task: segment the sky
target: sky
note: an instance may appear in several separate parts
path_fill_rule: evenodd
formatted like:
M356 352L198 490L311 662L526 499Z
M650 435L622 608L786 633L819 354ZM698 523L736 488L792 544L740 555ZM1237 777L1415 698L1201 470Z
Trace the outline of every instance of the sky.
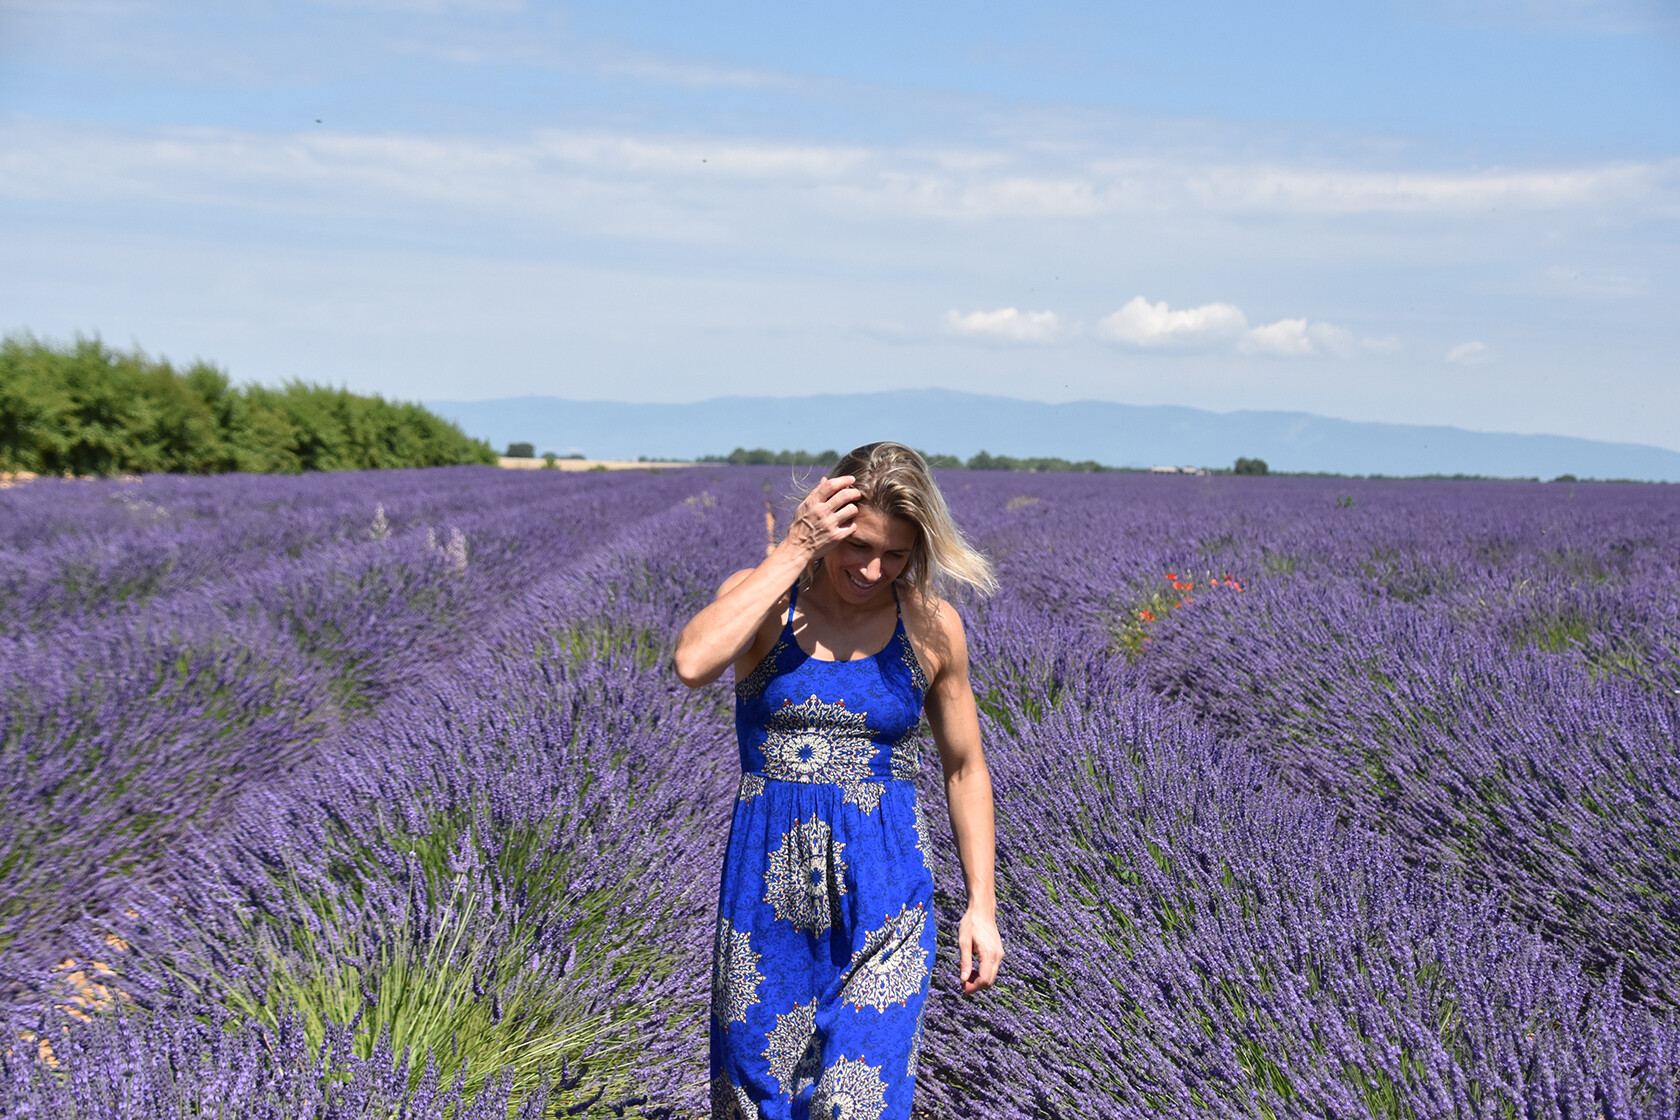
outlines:
M517 0L222 0L216 4L110 0L0 0L0 331L62 341L88 334L180 363L208 359L240 382L301 378L404 399L470 400L529 395L653 402L939 387L1026 398L1303 411L1344 418L1572 435L1680 448L1680 6L1669 0L1439 0L1310 2L770 3L524 3Z

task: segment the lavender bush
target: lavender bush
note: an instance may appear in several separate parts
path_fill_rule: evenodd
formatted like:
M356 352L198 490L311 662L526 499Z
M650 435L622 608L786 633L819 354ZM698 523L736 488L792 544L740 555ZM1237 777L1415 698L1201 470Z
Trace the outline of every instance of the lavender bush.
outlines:
M789 472L721 467L629 475L528 474L467 468L368 475L39 483L0 494L0 740L10 781L0 799L1 949L9 994L0 1111L61 1116L274 1116L703 1115L711 910L735 767L725 687L687 693L665 668L673 633L727 573L760 557ZM1677 1116L1675 1027L1677 575L1680 503L1666 487L949 473L943 480L959 520L1000 563L1002 593L964 603L997 795L1005 980L981 1000L955 995L949 944L936 971L917 1108L928 1116ZM954 857L946 835L939 901L947 937L962 906Z

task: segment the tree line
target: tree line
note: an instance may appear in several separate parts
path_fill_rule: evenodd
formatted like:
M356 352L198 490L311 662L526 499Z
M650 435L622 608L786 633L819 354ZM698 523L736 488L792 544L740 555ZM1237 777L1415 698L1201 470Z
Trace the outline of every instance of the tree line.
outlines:
M1019 458L990 454L983 450L965 461L954 455L920 452L930 467L936 469L1008 470L1018 471L1099 472L1113 469L1093 461L1072 461L1061 458ZM697 461L747 465L829 466L838 461L841 454L831 449L812 454L802 450L772 451L765 448L748 449L737 446L728 456L714 455L703 456Z
M200 361L181 371L140 351L118 351L93 338L58 347L23 334L0 340L0 470L99 476L154 472L209 474L236 471L282 473L322 470L414 467L497 462L493 448L419 405L293 380L276 389L253 384L235 388L222 370Z

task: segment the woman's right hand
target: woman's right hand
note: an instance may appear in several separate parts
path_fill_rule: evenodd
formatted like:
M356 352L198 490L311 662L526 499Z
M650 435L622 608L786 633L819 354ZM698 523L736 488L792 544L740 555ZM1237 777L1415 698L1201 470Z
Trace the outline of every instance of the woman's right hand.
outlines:
M853 519L858 511L855 501L863 495L853 485L853 475L822 479L797 508L786 538L787 543L802 553L808 561L822 556L855 531Z
M715 680L744 651L750 648L759 630L771 622L773 610L812 560L821 556L855 531L853 519L859 510L854 500L862 496L850 476L823 479L800 504L785 539L757 568L732 574L720 588L716 598L687 623L679 635L672 663L681 681L693 688Z

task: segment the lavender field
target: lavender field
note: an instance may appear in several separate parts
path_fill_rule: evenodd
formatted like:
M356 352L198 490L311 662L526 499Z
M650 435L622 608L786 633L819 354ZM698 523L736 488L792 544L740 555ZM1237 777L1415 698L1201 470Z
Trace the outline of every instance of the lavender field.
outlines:
M0 965L4 1012L0 1116L77 1118L707 1116L705 1057L714 893L737 771L727 683L689 693L666 665L674 633L727 573L764 555L767 516L795 490L786 467L567 474L466 467L410 472L32 483L0 493ZM1680 487L947 472L941 478L960 523L1000 566L1001 594L963 602L998 806L999 918L1009 955L996 990L960 998L951 936L963 903L956 857L937 813L942 946L924 1039L917 1107L929 1117L1680 1117ZM940 796L932 744L924 752L924 796Z

